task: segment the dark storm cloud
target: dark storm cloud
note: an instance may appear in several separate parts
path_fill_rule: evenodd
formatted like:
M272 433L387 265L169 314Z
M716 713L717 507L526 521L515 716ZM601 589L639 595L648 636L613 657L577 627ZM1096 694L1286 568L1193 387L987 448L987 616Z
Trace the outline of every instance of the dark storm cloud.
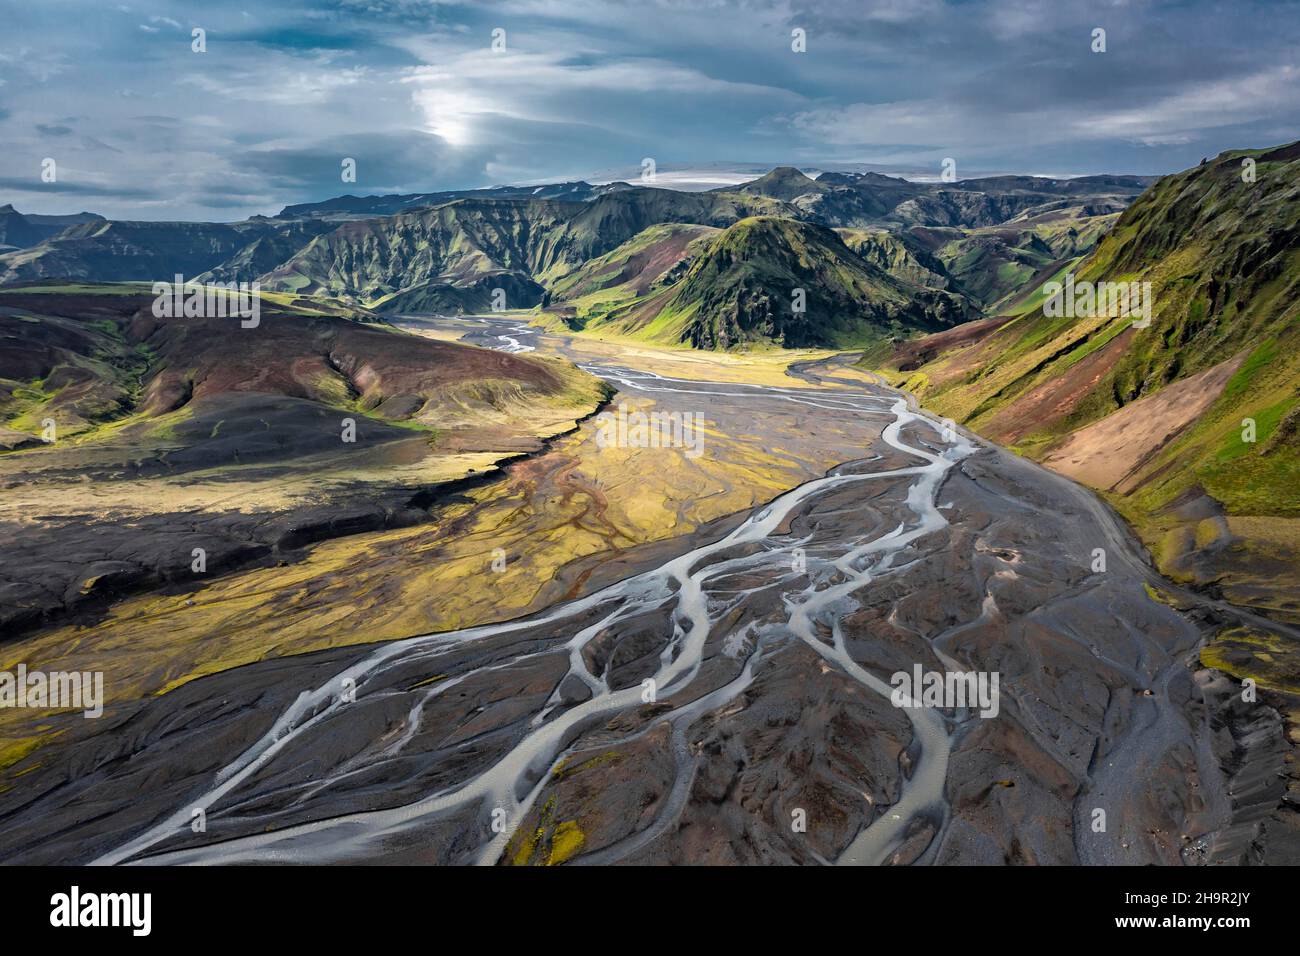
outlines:
M139 200L159 199L159 192L145 188L122 187L116 184L101 186L92 184L62 181L47 183L41 181L39 174L28 177L16 177L0 176L0 190L4 193L22 193L26 201L22 209L38 212L38 203L32 200L36 197L50 195L84 196L89 197L122 197Z
M146 218L235 217L347 192L409 192L579 176L601 169L636 169L647 155L666 167L710 162L867 162L925 171L952 155L963 173L993 170L1071 174L1103 171L1164 172L1227 148L1276 142L1300 136L1300 13L1295 2L1222 4L1209 0L1061 3L1056 0L745 0L705 3L665 0L510 0L477 4L430 0L269 0L265 3L53 0L11 10L0 43L0 177L30 186L45 157L59 161L61 192L102 197L102 213ZM61 212L60 190L27 189L13 197L32 211ZM341 182L340 161L357 159L358 183ZM206 30L207 53L190 50L194 28ZM1106 30L1106 53L1090 51L1095 28ZM807 53L790 49L795 29L806 35ZM492 52L493 35L504 37L505 52Z
M245 167L264 175L272 186L293 195L322 191L327 194L346 192L399 192L414 184L433 179L440 181L450 175L476 179L482 172L475 160L450 149L438 138L426 133L360 133L314 142L305 146L263 148L250 150L242 157ZM355 185L342 182L342 164L345 159L355 160L358 179Z

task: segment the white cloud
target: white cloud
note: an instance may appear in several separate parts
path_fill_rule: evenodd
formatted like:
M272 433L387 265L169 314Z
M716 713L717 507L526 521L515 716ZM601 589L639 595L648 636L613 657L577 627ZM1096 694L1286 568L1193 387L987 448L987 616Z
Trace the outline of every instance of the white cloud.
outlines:
M290 106L299 106L327 103L339 90L357 86L370 74L370 68L362 66L344 69L305 67L299 61L290 61L256 74L246 73L203 72L184 77L180 82L191 85L223 99L262 102Z
M1279 107L1300 108L1300 69L1285 64L1242 77L1193 84L1188 89L1156 100L1140 107L1097 113L1072 122L1070 132L1082 138L1115 138L1152 145L1191 142L1197 133L1266 118L1276 113Z
M649 58L591 61L566 53L492 52L485 48L465 52L437 64L409 69L403 81L416 87L411 97L425 118L425 128L454 144L474 143L479 122L504 117L531 121L609 125L636 120L607 104L608 97L655 100L661 109L668 97L713 98L719 100L739 98L793 104L802 98L786 90L758 84L720 80L690 66ZM585 97L598 108L584 108L580 105Z
M1078 141L1120 141L1148 146L1190 143L1209 131L1264 119L1282 110L1300 110L1300 69L1287 65L1229 79L1194 82L1185 90L1121 109L1040 107L990 114L950 99L931 98L819 108L796 113L785 119L788 127L829 146L877 146L889 144L932 146L934 151L991 151L1005 148L1009 142L1024 147Z

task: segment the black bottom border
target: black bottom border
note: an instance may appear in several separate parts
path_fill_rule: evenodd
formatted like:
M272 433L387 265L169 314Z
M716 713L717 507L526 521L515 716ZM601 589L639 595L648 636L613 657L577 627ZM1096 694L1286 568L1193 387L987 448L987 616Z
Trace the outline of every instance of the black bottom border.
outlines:
M128 943L243 940L298 947L313 942L358 946L388 932L436 933L487 931L486 941L569 927L656 938L673 923L699 924L705 937L689 940L697 946L714 933L732 943L749 928L760 941L783 922L789 932L822 932L844 917L869 929L936 941L949 932L1003 933L1051 931L1067 940L1198 933L1215 941L1262 929L1290 928L1292 871L1286 868L1000 868L966 867L853 870L674 868L572 868L546 873L485 868L331 867L133 868L0 868L0 882L9 914L7 942L35 936L119 939ZM131 927L52 926L52 914L75 885L82 906L88 894L149 893L149 934L137 937Z

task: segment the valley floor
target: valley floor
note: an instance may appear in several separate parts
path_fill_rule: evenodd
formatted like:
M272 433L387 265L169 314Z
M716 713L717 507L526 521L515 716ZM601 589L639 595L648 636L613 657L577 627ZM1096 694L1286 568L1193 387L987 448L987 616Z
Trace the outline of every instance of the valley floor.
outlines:
M6 659L49 670L105 670L111 706L100 721L53 713L4 732L42 743L5 768L0 795L0 860L7 862L242 862L1191 863L1283 860L1294 854L1295 824L1278 811L1290 758L1280 716L1268 703L1244 704L1234 682L1197 664L1202 641L1225 624L1268 625L1161 579L1128 529L1088 490L938 421L835 354L742 357L640 348L542 334L513 319L409 319L407 330L515 352L562 355L618 390L603 412L494 479L434 502L431 523L321 542L291 566L230 572L187 594L126 598L92 626L60 626L4 648ZM1000 675L999 713L891 705L889 675L923 668ZM609 421L652 413L699 426L698 443L607 448Z

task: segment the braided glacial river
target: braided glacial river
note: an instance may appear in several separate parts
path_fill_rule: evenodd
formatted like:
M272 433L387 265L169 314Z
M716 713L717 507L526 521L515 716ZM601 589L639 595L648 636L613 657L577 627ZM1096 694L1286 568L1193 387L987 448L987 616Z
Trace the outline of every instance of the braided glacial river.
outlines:
M41 821L89 862L171 864L378 862L495 863L733 862L873 864L918 862L1177 863L1210 856L1230 840L1235 808L1211 723L1233 690L1195 665L1202 626L1148 594L1157 577L1124 526L1090 492L940 422L893 389L821 378L832 360L791 368L807 387L694 381L602 362L583 365L626 395L715 421L725 408L759 421L783 408L808 424L868 421L877 440L846 453L844 463L750 511L661 548L615 581L517 620L257 664L198 680L149 704L133 723L133 741L109 753L91 737L68 758L96 768L53 787ZM918 666L933 672L997 673L1002 705L992 717L965 706L895 706L890 675ZM536 330L489 323L481 341L513 351ZM110 813L116 824L87 838L86 817ZM0 841L25 822L21 814L7 820Z
M896 477L910 479L907 501L914 519L870 540L858 541L842 554L813 560L806 582L783 593L788 619L769 628L794 635L851 678L888 699L892 688L851 659L840 632L830 644L816 635L816 622L833 622L845 599L886 573L914 541L946 524L933 498L945 471L973 449L962 439L939 455L904 443L899 435L906 424L920 424L938 433L943 426L910 409L902 397L859 395L823 397L792 389L748 386L785 401L834 410L888 413L894 417L881 434L890 447L923 460L922 465L871 472L842 472L805 484L764 507L719 542L690 551L658 567L531 620L432 635L386 645L315 689L303 693L263 738L218 774L215 786L154 827L95 862L112 864L131 860L190 824L194 807L211 808L304 734L329 734L331 721L351 719L343 689L355 686L359 697L395 668L440 655L450 645L528 629L555 628L595 613L596 622L579 627L570 639L538 653L566 655L568 672L592 690L589 700L562 711L554 695L531 721L528 733L489 768L461 786L392 810L348 815L153 858L152 863L280 861L315 862L366 856L366 848L422 821L469 804L484 816L483 833L491 833L491 813L504 810L506 820L518 822L531 809L564 749L581 727L642 703L643 683L617 690L585 664L582 651L600 631L651 610L667 610L673 629L651 680L663 695L687 686L698 676L707 642L722 608L710 609L709 584L741 570L783 580L792 578L792 551L812 542L774 534L801 503L838 487ZM920 758L902 799L856 837L839 862L878 863L896 846L914 813L941 812L949 740L943 717L933 709L905 709L920 744ZM765 648L761 635L737 676L727 684L662 716L662 721L687 723L704 711L723 707L749 686ZM414 695L403 736L383 748L381 759L394 759L416 735L428 700L458 685L453 678ZM674 391L681 383L632 369L587 368L623 386L653 392ZM478 863L495 863L514 830L508 826L484 841L476 856ZM691 394L737 394L735 386L703 386ZM752 554L739 554L745 545L762 546ZM491 665L503 669L521 658ZM313 786L329 787L328 777Z

